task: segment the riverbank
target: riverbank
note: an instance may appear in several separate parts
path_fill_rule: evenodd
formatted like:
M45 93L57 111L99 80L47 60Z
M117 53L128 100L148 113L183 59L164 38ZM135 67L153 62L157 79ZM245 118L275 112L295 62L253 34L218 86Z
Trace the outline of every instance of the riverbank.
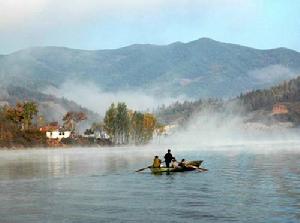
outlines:
M55 139L48 139L44 136L40 134L36 137L32 137L32 133L29 137L27 132L20 137L14 140L9 140L4 141L4 140L0 141L0 150L4 148L5 149L16 149L37 148L51 148L68 147L72 148L73 147L93 147L100 146L98 147L105 146L113 146L113 144L108 140L98 140L81 137L62 139L61 140Z

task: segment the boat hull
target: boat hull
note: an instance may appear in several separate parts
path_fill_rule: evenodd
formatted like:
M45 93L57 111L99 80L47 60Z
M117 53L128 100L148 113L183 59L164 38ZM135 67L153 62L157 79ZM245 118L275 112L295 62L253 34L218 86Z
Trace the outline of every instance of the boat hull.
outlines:
M199 167L203 161L201 160L197 160L199 161L191 161L187 162L187 165L192 165L190 166L185 167L169 168L165 167L155 168L152 167L150 168L151 172L155 174L164 173L180 172L193 171L197 169L195 167ZM192 167L193 165L194 167Z

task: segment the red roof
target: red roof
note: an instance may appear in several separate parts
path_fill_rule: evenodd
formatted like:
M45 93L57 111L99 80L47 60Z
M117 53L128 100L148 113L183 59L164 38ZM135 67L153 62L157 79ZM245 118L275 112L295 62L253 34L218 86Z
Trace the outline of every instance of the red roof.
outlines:
M52 125L51 124L44 126L40 127L40 131L43 132L51 131L55 131L59 130L60 126L58 125Z

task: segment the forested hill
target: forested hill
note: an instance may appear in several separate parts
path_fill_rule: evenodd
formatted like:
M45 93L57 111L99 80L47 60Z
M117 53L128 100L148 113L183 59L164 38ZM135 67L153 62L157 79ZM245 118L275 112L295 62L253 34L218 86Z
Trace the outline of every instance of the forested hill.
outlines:
M296 103L297 105L300 101L300 77L295 78L297 79L293 79L289 81L286 81L281 84L277 86L272 87L268 89L252 91L244 94L242 94L237 98L243 102L243 103L247 108L249 110L253 111L261 109L266 110L271 110L274 104L279 103L288 103L291 105Z
M69 111L79 111L84 112L87 116L89 122L97 121L101 119L99 115L87 109L82 107L76 103L72 101L62 98L58 98L54 96L41 93L33 90L29 90L25 88L13 86L10 86L6 88L1 88L0 93L0 107L6 105L13 105L17 102L28 101L33 101L37 103L39 107L39 111L40 111L39 115L43 115L46 121L61 121L63 116Z
M203 100L200 99L192 102L185 101L181 103L177 102L169 106L160 108L157 113L159 120L163 123L171 124L172 123L183 123L189 119L192 115L197 113L203 109L209 107L213 108L215 111L227 107L225 106L234 104L242 107L243 113L251 112L255 121L255 114L258 114L257 119L268 119L267 115L272 113L273 106L277 104L283 104L289 109L289 113L285 115L285 120L290 121L297 125L300 125L300 77L297 78L284 82L276 86L262 90L257 90L242 94L238 97L225 101L215 99ZM267 116L261 118L261 112Z
M204 109L211 109L217 111L219 110L225 105L223 100L219 99L209 99L205 100L201 99L197 99L199 100L193 101L176 102L168 106L163 106L159 108L156 112L156 114L160 123L168 125L169 124L177 124L182 125L188 121L193 115L198 113L199 112Z
M60 47L42 47L26 49L7 55L0 56L0 80L2 85L17 84L22 87L42 90L50 85L57 87L65 82L72 80L82 84L86 82L91 82L105 91L128 90L140 89L153 91L158 95L186 95L193 98L206 97L228 97L237 96L242 92L271 86L285 79L293 78L300 73L300 53L284 48L265 50L260 50L238 45L219 42L208 38L202 38L191 42L185 43L178 42L162 46L146 44L139 44L112 50L98 50L92 51L71 49Z

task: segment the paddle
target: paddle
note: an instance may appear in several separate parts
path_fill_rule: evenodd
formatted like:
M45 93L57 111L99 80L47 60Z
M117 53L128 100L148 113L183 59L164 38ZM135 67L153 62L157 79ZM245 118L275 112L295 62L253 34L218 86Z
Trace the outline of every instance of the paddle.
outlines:
M142 168L138 170L134 171L136 172L140 172L148 168L151 168L153 166L147 166L149 167Z

